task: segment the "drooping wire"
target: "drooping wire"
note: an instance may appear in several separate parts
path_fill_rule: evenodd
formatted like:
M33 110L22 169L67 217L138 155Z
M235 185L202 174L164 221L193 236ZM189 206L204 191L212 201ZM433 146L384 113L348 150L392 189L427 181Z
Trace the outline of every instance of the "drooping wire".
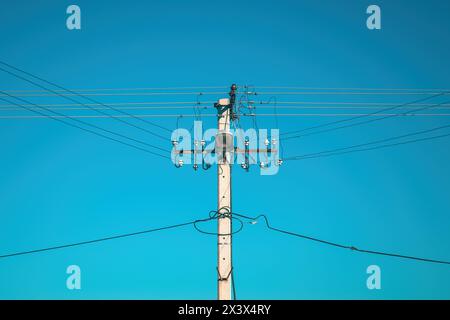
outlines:
M283 133L282 135L288 135L295 134L315 129L318 129L336 124L352 121L358 119L363 118L374 115L384 112L397 109L398 108L421 102L444 95L446 93L441 91L441 93L420 99L414 101L401 104L391 107L381 109L371 113L357 116L335 121L313 126L298 130ZM363 124L374 121L378 121L381 119L385 119L386 117L382 118L372 119L354 124L350 124L345 126L341 126L336 128L332 128L325 130L319 131L319 133L331 131ZM297 138L301 136L304 136L308 134L305 134L295 136L286 138L283 139L285 140L293 138ZM316 132L313 132L308 135L317 134ZM433 106L437 106L435 103ZM425 107L429 108L432 106ZM442 105L442 103L437 105ZM418 109L414 111L419 111ZM387 116L388 117L392 116Z
M189 225L193 225L196 229L202 233L212 235L219 235L221 234L202 231L196 227L197 223L210 221L220 218L230 218L234 217L242 222L240 218L249 220L252 222L256 222L262 217L268 230L271 230L280 233L327 245L343 249L347 249L363 253L386 256L431 263L450 265L450 261L432 259L420 257L380 251L361 249L351 245L346 245L321 239L290 231L270 226L269 220L266 215L260 215L253 217L225 210L227 208L225 207L218 210L211 210L208 218L193 220L188 222L157 228L106 237L86 241L43 248L0 255L0 259L16 256L25 255L48 251L57 250L65 248L79 246L116 239L128 237L170 229L178 228ZM231 232L230 235L237 232ZM238 232L242 230L242 228L240 228Z
M137 139L131 138L119 133L114 132L110 130L102 128L96 125L82 121L52 110L45 108L21 98L16 97L7 93L0 91L0 94L3 94L22 102L39 108L55 114L61 118L55 117L36 110L21 104L16 103L10 100L0 97L0 99L4 101L15 105L21 108L38 114L45 117L53 119L66 124L100 136L125 145L130 146L136 149L155 155L165 158L170 159L169 157L160 154L125 142L85 128L72 123L61 119L69 119L86 126L109 133L128 140L135 142L166 152L169 151L156 146L152 145Z
M308 159L316 158L327 157L346 154L358 152L368 151L397 146L426 141L438 139L450 136L450 133L447 134L437 135L429 137L421 138L414 139L395 143L385 144L377 146L360 149L343 151L331 153L317 155L307 156L295 158L288 158L287 161L294 161Z
M201 232L196 226L199 223L217 220L220 216L211 211L209 217L202 219L198 219L178 224L155 228L135 232L116 235L89 240L85 241L66 244L55 246L47 247L36 249L5 254L0 255L0 259L8 258L16 256L27 255L31 254L57 250L71 247L80 246L101 242L117 239L136 236L155 232L164 230L173 229L185 226L192 225Z
M293 156L286 159L287 160L302 160L300 159L315 157L330 153L335 153L348 150L367 146L375 144L378 144L391 141L405 138L421 134L431 133L432 132L448 128L450 128L450 124L446 125L440 126L428 129L417 131L405 134L387 138L370 142L353 145L345 147L332 149L298 156Z
M142 118L133 115L125 111L110 106L81 94L79 94L69 89L67 89L57 84L52 82L13 66L4 62L0 61L0 64L4 65L12 69L22 73L40 81L48 84L77 96L85 99L93 103L95 103L112 110L132 117L138 120L146 123L155 127L171 132L171 130ZM91 107L88 105L80 102L61 93L55 91L17 74L0 67L0 70L29 83L30 83L47 91L58 95L59 96L71 101L77 103L86 107ZM113 118L123 123L146 132L152 135L160 138L164 140L168 140L162 136L144 128L124 120L116 118ZM90 108L99 113L110 116L111 115L100 110Z
M421 257L404 255L393 253L386 252L382 251L376 251L372 250L360 249L354 246L340 244L338 243L325 240L293 232L278 228L272 227L269 223L269 221L266 215L259 215L255 217L251 217L233 212L233 215L256 222L259 218L263 218L267 229L280 233L286 234L292 236L297 237L316 242L335 247L359 252L364 253L394 257L418 261L440 264L450 265L450 261L438 260L425 258Z
M16 256L32 254L41 252L57 250L72 247L79 246L101 242L122 238L135 236L145 234L151 233L164 230L177 228L189 225L193 225L195 221L191 221L184 223L178 224L157 228L140 231L136 232L117 235L85 241L55 246L32 250L0 255L0 259Z

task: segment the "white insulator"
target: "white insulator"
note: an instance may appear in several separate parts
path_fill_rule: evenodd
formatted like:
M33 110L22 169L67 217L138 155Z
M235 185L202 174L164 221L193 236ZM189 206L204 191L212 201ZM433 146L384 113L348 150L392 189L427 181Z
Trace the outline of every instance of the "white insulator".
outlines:
M281 166L283 162L284 161L280 159L279 158L277 162L278 166Z
M277 141L276 139L272 139L272 145L276 145Z
M178 144L178 141L174 140L172 140L172 145L175 146Z
M265 163L264 162L260 162L260 167L263 168L265 167Z
M245 140L244 144L245 146L249 146L249 140Z
M181 158L179 161L178 159L178 164L180 167L183 166L184 162Z
M203 147L206 143L206 141L205 140L201 140L200 142Z
M270 142L269 142L268 138L267 140L266 138L264 142L265 146L268 146Z

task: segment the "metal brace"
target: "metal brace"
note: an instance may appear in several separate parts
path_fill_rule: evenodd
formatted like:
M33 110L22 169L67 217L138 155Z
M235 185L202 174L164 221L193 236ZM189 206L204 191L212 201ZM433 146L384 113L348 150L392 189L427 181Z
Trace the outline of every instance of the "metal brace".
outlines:
M228 280L231 274L232 274L233 268L232 266L226 278L223 278L220 273L218 267L216 267L218 274L219 278L218 281L224 281Z

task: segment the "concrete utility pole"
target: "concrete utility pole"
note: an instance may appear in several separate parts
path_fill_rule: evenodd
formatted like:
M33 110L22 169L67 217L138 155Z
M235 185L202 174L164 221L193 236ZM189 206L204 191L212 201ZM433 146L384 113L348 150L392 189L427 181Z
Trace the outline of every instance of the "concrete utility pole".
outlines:
M244 161L239 165L248 172L250 166L249 157L251 153L255 154L277 152L277 150L268 147L269 142L266 138L266 150L261 150L260 148L250 149L248 139L244 141L245 148L243 149L234 146L234 137L230 130L230 124L240 116L236 112L235 107L237 86L233 84L228 98L221 99L214 105L218 113L218 132L215 138L215 149L206 151L194 149L188 150L179 150L173 149L176 155L184 155L193 154L194 158L198 153L202 154L203 160L206 153L215 153L217 161L218 196L217 211L218 230L217 235L217 248L218 300L231 300L232 296L233 280L232 245L232 196L231 173L233 161L236 154L244 154ZM178 169L184 164L181 158L175 165ZM211 166L206 164L206 169L203 162L201 167L206 170ZM198 169L199 165L194 161L194 170ZM260 167L264 168L267 164L260 162ZM202 147L206 142L202 140ZM282 160L278 160L279 166ZM173 141L175 147L177 143Z
M218 233L217 239L218 249L218 300L231 300L232 264L232 221L230 216L232 212L231 195L231 163L233 149L229 149L230 143L232 147L232 137L230 133L231 110L228 107L218 118L218 128L219 132L216 138L217 143L216 148L222 152L218 156L218 169L217 173L218 177Z

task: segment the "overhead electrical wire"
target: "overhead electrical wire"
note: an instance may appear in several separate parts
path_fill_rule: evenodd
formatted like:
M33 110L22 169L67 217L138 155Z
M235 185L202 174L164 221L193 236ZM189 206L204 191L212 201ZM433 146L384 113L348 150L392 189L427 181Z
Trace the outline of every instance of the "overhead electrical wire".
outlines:
M12 69L51 85L65 91L78 96L87 100L91 102L99 104L112 110L123 114L130 115L130 114L122 110L115 108L93 99L77 93L71 90L65 88L55 83L49 81L18 68L4 62L0 61L0 64L4 65ZM85 104L66 96L66 94L59 93L54 91L29 79L28 79L17 74L0 67L0 71L1 70L22 80L32 84L45 90L56 94L66 99L84 106L90 107ZM128 125L146 132L152 135L160 138L164 140L170 140L158 134L129 122L121 119L115 118L119 121ZM142 118L136 117L132 117L138 120L146 123L155 127L171 132L171 130ZM109 114L100 110L93 110L99 113L106 115L110 115Z
M362 116L358 116L331 122L326 123L309 127L293 131L289 131L284 133L281 134L283 135L289 135L320 128L330 126L332 125L350 121L361 118L361 117L365 117L366 115ZM397 109L403 107L412 105L423 102L442 95L442 93L440 94L429 97L422 98L420 99L405 103L399 104L385 108L380 109L374 112L370 113L372 115Z
M141 91L164 90L192 90L197 89L195 90L204 89L227 89L226 86L190 86L185 87L145 87L115 88L101 88L69 89L78 92L88 92L109 91ZM31 92L36 93L40 93L47 92L44 90L38 90L30 89L32 90L22 89L15 89L11 90L1 90L10 93L27 93ZM54 90L60 92L64 92L67 90Z
M134 148L163 158L170 159L170 157L166 156L160 154L137 146L114 138L83 127L62 119L69 119L86 126L88 126L122 138L136 142L165 152L169 152L170 151L161 148L133 138L128 137L119 133L114 132L110 130L102 128L96 125L79 120L52 110L47 110L44 106L42 109L50 112L57 115L59 117L52 116L36 110L31 109L25 105L19 104L1 97L0 96L0 100L10 103L27 110L38 114L41 116L53 119L76 128L98 135L102 137ZM7 93L0 91L3 94L15 99L36 107L40 106L24 99L15 97Z
M352 150L347 150L330 153L314 155L306 155L294 157L290 157L284 160L289 161L295 161L316 158L327 157L346 154L351 153L367 151L375 150L385 148L403 145L420 142L438 139L450 136L450 133L444 134L410 140L393 143L360 149ZM368 143L365 145L370 145L373 143ZM346 147L342 149L347 149Z
M307 91L287 92L289 91L281 92L264 92L258 91L257 95L434 95L440 93L438 92L398 92L400 91L392 92L380 92L372 91L368 92L348 91ZM450 93L445 93L448 94Z
M73 243L55 246L42 248L33 250L23 251L6 254L0 255L0 259L8 258L16 256L27 255L37 253L62 249L72 247L79 246L101 242L117 239L136 236L155 232L164 230L177 228L189 225L193 225L195 221L192 221L184 223L178 224L162 227L135 232L117 235L100 238L91 240Z
M140 105L145 105L143 106L150 105L173 105L186 104L186 107L191 107L192 101L164 101L156 102L153 101L149 102L128 102L112 103L108 103L109 106L113 105L116 106ZM42 106L51 107L70 107L72 106L79 107L80 103L74 103L70 104L42 104ZM101 106L101 104L99 103L85 103L85 105L92 106ZM200 102L200 104L211 104L215 102L216 101L203 101L205 102ZM0 105L0 107L7 107L11 105L9 105ZM90 110L90 108L89 108L85 108L83 109ZM12 92L4 91L2 92L6 92L10 93ZM109 109L111 108L106 108Z
M422 257L406 255L375 250L360 249L352 245L346 245L290 231L270 226L269 220L266 215L259 215L255 217L252 217L234 212L227 212L223 213L221 210L214 210L210 211L209 217L204 219L198 219L183 223L177 224L135 232L116 235L85 241L66 244L56 246L46 247L38 249L23 251L0 255L0 259L9 258L16 256L26 255L78 246L96 243L122 238L130 237L165 230L178 228L190 225L194 226L196 230L206 234L210 234L217 235L217 233L212 233L201 231L195 225L200 222L205 222L222 218L240 218L249 220L254 223L262 217L268 230L296 237L334 247L369 254L385 256L430 263L450 265L450 261L431 259Z
M82 95L83 97L94 96L154 96L177 95L198 95L200 92L153 92L131 93L76 93L72 91L68 89L66 90L72 93L63 95L68 96L78 96ZM53 94L44 94L46 93L40 94L23 94L21 93L16 96L25 97L48 97L59 96L59 92L55 91ZM206 91L201 93L204 95L217 95L226 94L226 92L210 92Z
M0 259L8 258L12 257L32 254L37 253L62 249L71 247L80 246L96 243L117 239L131 237L155 232L165 230L178 228L190 225L192 225L194 228L202 233L207 233L201 231L196 225L196 224L213 220L217 220L222 215L212 214L217 211L210 211L209 217L202 219L198 219L182 223L161 227L144 230L130 233L121 234L99 238L96 239L78 242L60 245L47 247L36 249L16 252L5 254L0 255Z
M139 106L125 107L121 107L118 109L125 110L137 110L135 111L142 110L170 110L175 109L179 110L182 109L190 109L193 107L191 106L185 105L187 106ZM49 109L60 110L72 111L91 110L97 109L100 110L108 110L108 108L100 107L85 108L81 107L60 107L54 108L51 104ZM21 109L16 108L4 107L0 106L0 111L16 111ZM203 108L207 108L206 105L205 107L201 107ZM138 115L134 114L136 115L134 116L140 116Z
M289 157L284 160L293 160L299 158L306 158L318 156L324 154L338 152L356 148L363 147L370 145L383 143L391 141L405 138L410 137L416 135L425 134L444 129L450 128L450 124L446 124L448 125L444 125L428 129L413 132L405 134L378 140L374 141L350 146L341 148L337 148L325 151L307 154L306 155Z
M366 115L357 113L353 114L316 114L304 113L300 114L296 113L288 114L283 114L277 113L277 116L284 117L337 117L353 115ZM385 117L394 116L415 117L446 117L450 116L450 113L425 113L417 114L410 113L406 114L386 114L370 115L376 117L387 116ZM144 118L167 118L174 117L172 118L187 117L194 117L198 121L198 114L160 114L156 113L154 114L136 114L132 115ZM101 116L103 115L71 115L72 118L84 118L99 119L122 118L131 118L131 116L123 115ZM32 119L47 118L42 116L24 115L0 115L0 119ZM217 114L201 114L202 117L217 117ZM276 114L258 114L258 116L263 117L269 116L273 116ZM292 137L281 139L284 140L288 140ZM48 109L51 110L60 110L58 109ZM239 117L243 115L238 114ZM20 111L20 108L16 109ZM301 136L307 136L306 134Z
M418 103L411 103L405 104L405 106L399 105L399 103L391 102L365 102L367 101L362 102L328 101L318 102L320 101L278 101L278 106L288 107L292 105L301 107L302 106L314 105L315 108L318 105L347 105L370 106L377 107L381 105L390 106L399 106L399 108L403 107L403 108L407 107L422 106L428 105L430 104ZM259 108L268 102L262 101L258 102ZM446 104L445 106L450 106L450 104ZM265 108L271 108L270 106Z
M354 91L381 91L386 92L395 91L426 92L446 91L450 91L450 89L428 88L372 88L368 87L364 88L360 87L359 88L353 87L313 87L291 86L258 86L259 89L307 90L315 90L320 92L325 90ZM166 90L185 90L216 89L222 89L227 90L229 86L167 86L165 87L140 87L100 88L84 88L70 89L79 92L113 91L143 91ZM2 90L10 93L31 92L46 92L41 90L25 89L7 89Z
M272 227L269 223L269 221L266 215L259 215L255 217L251 217L233 212L231 215L235 215L239 217L244 218L256 222L259 218L263 218L267 229L277 232L304 239L343 249L347 249L358 252L379 255L394 257L411 260L440 264L450 265L450 261L431 259L421 257L405 255L380 251L368 250L364 249L360 249L354 246L348 245L344 245L339 243L333 242L318 238L309 236L302 234L278 228Z
M336 124L342 123L359 119L389 111L394 110L400 107L409 105L409 104L421 102L444 95L444 93L439 93L439 94L424 98L420 99L407 103L400 104L396 106L381 109L371 113L352 117L322 124L298 130L283 133L282 135L288 135L295 134L315 129L318 129ZM337 130L341 129L348 128L381 120L393 117L400 116L406 114L404 113L395 114L382 117L359 122L341 126L331 128L293 136L288 137L283 139L285 140L318 134ZM407 113L416 112L436 107L449 103L449 101L444 102L430 105L410 111L406 112Z
M313 87L291 86L258 86L258 88L263 89L278 89L301 90L340 90L363 91L450 91L450 89L425 88L371 88L365 87L367 88L357 87Z
M326 117L359 116L366 116L375 117L388 116L392 117L397 116L403 116L407 117L416 116L450 116L450 113L421 113L417 114L415 110L412 110L407 112L401 113L384 113L380 114L362 113L257 113L258 117L273 117L277 116L284 117ZM244 116L253 116L253 114L249 115L241 115Z
M356 103L348 102L277 102L277 109L373 109L383 105L395 106L399 104L396 103L368 102L360 102ZM121 106L133 106L131 107L118 107L118 109L131 109L135 110L144 109L171 109L192 108L192 101L165 101L153 102L132 102L108 103L108 105ZM74 107L67 110L92 110L92 108L86 107L82 107L78 104L40 104L43 106L51 108L62 107ZM213 109L212 105L215 101L201 101L196 104L202 105L202 109L208 108ZM418 103L407 106L399 107L399 109L410 108L416 108L431 105ZM86 105L98 108L104 110L110 109L111 108L101 107L101 104L91 103L86 103ZM269 106L262 104L258 104L258 109L273 109L273 106ZM0 106L0 110L7 110L12 105L4 104ZM450 104L442 104L442 110L447 110ZM9 91L3 91L10 93Z
M172 118L187 117L196 117L196 114L140 114L138 115L134 115L144 118L169 118L174 117ZM132 116L122 115L105 116L91 115L71 115L70 117L75 119L80 118L100 119L121 118L129 118ZM44 118L46 117L40 116L18 115L11 115L7 116L0 116L0 119L35 119ZM201 116L210 117L217 117L217 114L204 114ZM63 117L68 117L64 115Z

